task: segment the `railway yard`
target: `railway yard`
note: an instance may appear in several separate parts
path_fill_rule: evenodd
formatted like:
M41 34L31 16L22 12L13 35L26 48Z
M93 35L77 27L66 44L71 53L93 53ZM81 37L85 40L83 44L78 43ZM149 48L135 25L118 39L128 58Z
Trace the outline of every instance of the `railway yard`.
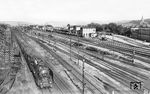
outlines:
M150 94L150 46L145 45L141 43L135 42L124 37L116 36L127 42L124 42L113 40L108 35L107 40L100 40L97 38L91 38L87 39L82 37L72 36L73 35L62 34L55 32L43 32L31 33L31 31L24 32L24 28L14 27L9 27L0 29L0 94Z

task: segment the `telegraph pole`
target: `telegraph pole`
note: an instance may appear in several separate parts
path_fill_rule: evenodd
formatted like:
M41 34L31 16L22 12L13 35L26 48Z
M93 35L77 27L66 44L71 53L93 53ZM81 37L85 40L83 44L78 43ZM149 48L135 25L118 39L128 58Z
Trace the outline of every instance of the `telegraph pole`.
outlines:
M54 39L53 48L53 49L56 53L56 39Z
M70 61L71 59L71 34L70 36Z
M82 86L83 84L83 89L82 94L84 94L84 93L85 89L84 91L85 86L84 79L85 77L84 72L85 66L84 65L85 59L83 59L82 64L82 84L83 82ZM84 57L84 56L83 55L83 57Z
M56 38L55 40L55 51L56 49Z
M4 33L4 62L6 65L6 30Z
M113 46L114 44L114 30L113 32L112 38L113 40ZM113 56L114 54L114 45L113 47Z
M102 60L104 60L104 52L102 50Z
M133 50L132 61L133 65L135 62L134 63L135 54L135 50L133 46Z
M78 42L78 65L79 63L79 32L77 32Z
M71 59L71 34L70 37L69 36L70 40L70 61ZM70 26L70 24L67 25L70 35L71 33Z

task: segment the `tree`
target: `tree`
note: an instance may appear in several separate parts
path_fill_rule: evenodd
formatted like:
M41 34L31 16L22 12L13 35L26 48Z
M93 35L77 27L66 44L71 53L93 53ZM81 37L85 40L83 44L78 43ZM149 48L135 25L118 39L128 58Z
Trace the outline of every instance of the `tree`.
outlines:
M108 27L110 31L110 32L114 33L118 33L117 27L118 29L117 24L113 23L109 23L108 26Z
M87 27L94 28L96 28L96 31L102 31L103 29L103 28L100 24L96 23L91 23L87 25Z
M86 26L93 28L96 28L96 31L104 31L112 33L124 35L129 36L131 35L131 29L126 27L121 26L123 25L118 25L115 23L103 24L101 25L97 23L91 23Z
M130 28L127 28L125 34L127 36L131 36L132 33Z
M0 29L2 30L6 30L8 26L9 25L4 24L0 24Z

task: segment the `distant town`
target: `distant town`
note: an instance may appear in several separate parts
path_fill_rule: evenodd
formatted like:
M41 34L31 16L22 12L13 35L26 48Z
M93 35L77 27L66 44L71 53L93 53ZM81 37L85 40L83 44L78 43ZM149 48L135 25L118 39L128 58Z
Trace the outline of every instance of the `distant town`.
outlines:
M32 29L37 30L39 30L45 32L56 32L64 34L70 34L76 36L88 38L96 37L97 36L101 34L99 33L114 34L112 33L125 36L144 41L150 42L150 23L149 19L144 20L143 17L139 20L135 20L127 22L117 23L113 23L103 24L93 23L95 22L85 25L73 25L69 24L65 26L61 27L53 26L48 24L46 25L28 25L26 24L22 25L26 28L23 28L27 31Z

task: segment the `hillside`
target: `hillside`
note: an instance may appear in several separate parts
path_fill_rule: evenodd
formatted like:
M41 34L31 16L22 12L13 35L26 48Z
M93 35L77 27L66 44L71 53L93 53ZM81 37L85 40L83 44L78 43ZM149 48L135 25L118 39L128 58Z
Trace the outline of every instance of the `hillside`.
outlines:
M25 25L32 24L32 23L20 21L0 21L1 24L8 24L14 26L21 25Z
M137 24L138 26L138 23L139 25L141 20L133 20L128 23ZM144 19L144 22L148 23L149 25L150 23L150 19Z
M133 20L129 21L118 23L123 25L126 26L136 26L140 25L141 20ZM150 25L150 18L148 19L144 19L144 22L148 24L149 27Z

